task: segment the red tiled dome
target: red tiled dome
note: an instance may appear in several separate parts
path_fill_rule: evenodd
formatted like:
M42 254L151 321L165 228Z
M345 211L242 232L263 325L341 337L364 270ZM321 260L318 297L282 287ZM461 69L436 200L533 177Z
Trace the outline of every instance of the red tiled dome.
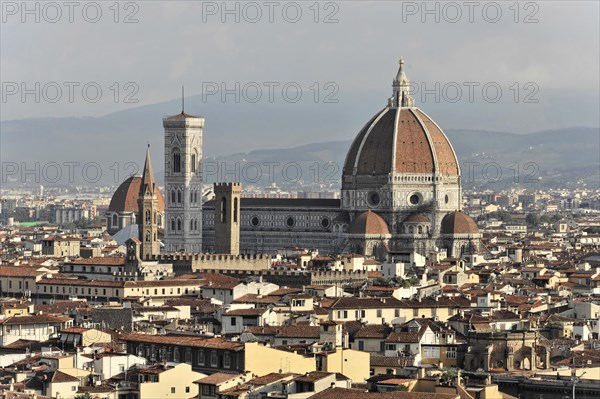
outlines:
M133 176L124 181L117 189L113 195L109 206L108 211L121 212L131 212L138 213L138 200L142 178L139 176ZM158 212L164 212L164 199L162 194L158 187L154 187L158 198Z
M461 211L456 211L449 213L442 219L441 226L441 234L479 234L480 232L478 227L476 223L472 218L465 214Z
M390 234L388 226L384 219L380 216L373 212L369 210L359 215L350 225L347 231L348 234L373 235L388 235Z
M459 168L457 158L447 137L439 127L429 116L419 109L414 107L387 107L374 116L363 128L356 137L347 154L343 175L387 175L392 172L397 174L410 173L417 173L430 174L437 172L447 176L459 176Z

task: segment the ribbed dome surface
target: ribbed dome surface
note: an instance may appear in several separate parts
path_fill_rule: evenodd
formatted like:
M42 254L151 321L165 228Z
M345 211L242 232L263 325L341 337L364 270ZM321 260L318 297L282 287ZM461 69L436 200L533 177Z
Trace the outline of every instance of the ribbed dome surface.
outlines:
M479 234L480 232L478 227L475 221L469 216L460 211L455 211L450 213L449 213L442 219L441 226L441 234Z
M140 188L142 179L140 176L132 176L126 180L120 185L112 196L108 211L121 212L138 212L138 200L140 192ZM155 189L158 199L158 212L164 212L164 199L162 194L156 185Z
M437 172L449 176L459 176L459 170L457 158L447 137L432 119L417 107L387 107L373 117L363 128L356 137L349 150L345 162L344 175L386 175L393 172L398 174L409 173L417 173L430 174Z
M350 225L347 231L348 234L373 235L389 235L390 233L387 224L383 218L375 213L369 210L360 214Z

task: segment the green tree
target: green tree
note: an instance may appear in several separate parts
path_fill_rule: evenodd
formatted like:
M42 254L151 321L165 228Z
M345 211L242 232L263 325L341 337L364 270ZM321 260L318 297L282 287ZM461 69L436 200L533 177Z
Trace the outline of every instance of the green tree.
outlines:
M383 277L379 277L373 280L373 285L376 286L383 286L388 287L393 285L392 281L389 279Z
M458 375L458 371L454 368L450 368L441 374L440 379L440 383L444 384L448 384L453 382L457 380L456 379Z
M540 224L541 220L539 215L535 213L531 213L527 215L526 220L527 224L531 226L537 226Z

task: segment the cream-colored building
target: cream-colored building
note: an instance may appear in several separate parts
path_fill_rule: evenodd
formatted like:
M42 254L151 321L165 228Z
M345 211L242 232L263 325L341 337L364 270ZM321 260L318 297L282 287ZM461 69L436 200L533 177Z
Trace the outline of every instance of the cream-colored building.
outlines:
M55 334L59 331L72 325L72 318L47 315L41 315L31 316L14 316L0 321L0 346L7 345L20 339L36 341L45 341Z
M60 257L74 257L79 256L80 248L80 239L72 237L60 237L49 237L42 240L42 254L47 256Z
M165 398L180 399L198 397L198 385L193 382L205 377L207 375L193 371L191 365L184 363L180 363L173 367L157 373L148 373L140 372L139 377L139 399L150 399Z
M334 373L340 373L350 378L355 383L364 383L370 376L370 354L366 352L349 349L338 348L332 352L324 352L316 354L316 370Z
M294 353L267 347L257 343L251 343L245 343L245 350L244 357L245 365L244 369L256 375L265 375L280 370L285 373L296 373L301 374L313 371L315 370L315 362L314 358L304 356Z
M331 320L338 321L359 321L369 324L381 324L385 323L398 324L403 323L418 317L425 318L436 317L441 321L445 321L450 317L457 313L459 308L471 307L471 303L468 299L460 297L452 298L443 297L438 299L429 298L425 298L418 300L410 300L406 299L400 300L393 297L383 298L367 298L345 297L337 300L328 310Z
M82 346L87 347L95 344L104 343L110 343L114 340L111 335L103 331L94 328L70 327L60 331L60 342L74 346Z

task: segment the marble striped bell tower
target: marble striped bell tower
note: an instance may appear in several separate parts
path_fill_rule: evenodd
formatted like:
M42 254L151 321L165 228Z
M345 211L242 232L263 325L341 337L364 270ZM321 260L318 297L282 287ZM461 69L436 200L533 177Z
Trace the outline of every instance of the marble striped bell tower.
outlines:
M165 133L165 241L165 252L171 252L180 251L198 253L202 252L202 141L204 122L204 118L186 114L183 110L180 114L163 118L163 125Z

